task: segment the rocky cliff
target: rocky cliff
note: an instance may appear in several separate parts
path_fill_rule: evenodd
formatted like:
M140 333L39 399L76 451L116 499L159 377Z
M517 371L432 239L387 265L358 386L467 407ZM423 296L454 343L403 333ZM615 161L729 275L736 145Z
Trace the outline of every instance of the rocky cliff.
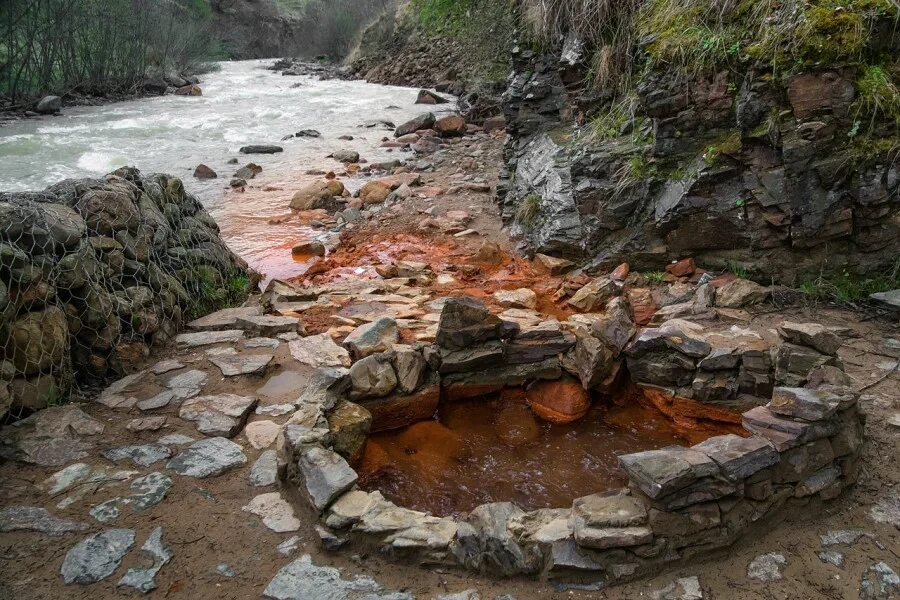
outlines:
M827 10L824 3L813 3L801 26L827 29L814 47L783 48L793 62L785 65L754 46L754 34L736 33L733 41L725 35L736 25L709 23L705 43L723 45L721 56L696 55L687 22L661 26L652 19L660 3L647 3L632 22L637 40L628 48L635 64L625 84L596 85L597 50L572 31L549 52L518 51L504 103L510 136L505 155L507 168L498 194L505 221L530 251L563 255L594 267L611 267L625 260L639 268L652 269L688 255L713 268L739 267L759 278L790 282L814 273L834 271L868 274L894 270L900 253L900 148L896 58L900 39L890 25L898 9L869 10L867 2L848 7L867 32L854 38L839 37L840 28L812 9ZM739 13L732 17L746 31L752 16ZM771 27L783 27L784 15L769 15ZM831 47L842 39L857 46L853 51ZM679 55L671 55L675 42L684 44ZM836 7L825 16L843 19ZM691 17L701 23L702 11Z
M218 227L196 198L185 191L180 180L164 175L143 176L135 169L123 168L102 179L67 180L36 193L0 193L0 330L0 415L11 408L14 416L66 400L75 383L121 373L148 354L150 346L165 343L180 327L184 320L240 300L247 294L248 282L246 264L229 250L218 234Z

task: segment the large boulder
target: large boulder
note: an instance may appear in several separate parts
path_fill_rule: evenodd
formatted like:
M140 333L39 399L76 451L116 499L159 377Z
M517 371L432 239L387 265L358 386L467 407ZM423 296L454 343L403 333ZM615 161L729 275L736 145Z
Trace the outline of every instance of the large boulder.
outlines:
M5 353L18 372L26 374L34 374L62 364L68 353L68 326L65 313L58 307L52 306L42 311L28 313L16 321L11 326Z
M569 377L554 381L540 381L527 390L527 401L533 412L541 418L554 424L558 425L571 423L584 417L590 408L590 399L588 393L577 380Z
M448 300L443 307L439 321L436 342L439 346L452 350L460 350L469 348L474 344L500 337L503 327L502 319L491 313L480 301L467 297L456 297Z
M425 113L406 122L397 127L394 133L395 137L400 137L420 130L429 129L433 127L436 121L435 115L432 113Z
M42 98L37 104L35 108L35 111L41 114L55 114L60 112L62 108L62 101L59 96L49 95Z
M372 322L362 325L348 335L343 344L355 358L363 358L373 354L386 351L399 341L399 329L395 320L389 317L383 317Z
M306 186L294 194L290 204L290 208L296 210L309 210L321 208L327 208L334 202L334 198L341 196L344 192L344 185L339 181L333 180L312 183Z
M433 127L441 137L450 137L461 136L466 133L466 121L461 115L451 115L437 119Z

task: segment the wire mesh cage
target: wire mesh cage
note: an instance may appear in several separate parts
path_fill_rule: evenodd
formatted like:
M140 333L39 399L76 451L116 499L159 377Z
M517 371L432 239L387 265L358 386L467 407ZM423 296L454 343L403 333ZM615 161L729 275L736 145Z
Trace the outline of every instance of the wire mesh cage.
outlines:
M33 411L66 401L84 384L124 373L149 354L150 348L168 341L186 320L244 300L250 285L246 263L227 248L213 219L179 179L159 174L143 176L137 169L124 167L100 179L65 180L40 192L0 193L0 411L7 420L20 418Z

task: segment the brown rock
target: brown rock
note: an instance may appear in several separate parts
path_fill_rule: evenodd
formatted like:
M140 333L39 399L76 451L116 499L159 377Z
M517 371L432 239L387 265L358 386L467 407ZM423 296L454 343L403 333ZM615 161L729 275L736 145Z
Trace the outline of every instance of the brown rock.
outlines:
M626 295L632 310L632 314L635 324L642 326L649 324L653 317L657 309L654 299L650 290L645 288L631 288L626 291Z
M193 174L194 177L200 179L213 179L217 178L217 173L211 168L204 164L199 164L196 168Z
M451 137L464 135L466 132L466 123L464 118L458 115L451 115L437 120L435 123L434 128L441 137Z
M536 270L547 273L551 275L560 275L565 273L574 267L574 263L566 259L554 257L543 254L536 254L534 260L533 264Z
M175 94L183 96L202 96L202 89L198 85L190 84L176 89Z
M415 103L418 104L434 105L439 104L445 104L449 102L448 100L429 90L421 90L418 95L417 99Z
M308 185L294 194L289 207L295 210L308 210L325 207L329 201L336 197L341 196L344 192L344 187L342 183L336 180L316 182Z
M378 181L370 181L365 184L360 191L359 197L363 204L380 204L384 202L391 193L390 187Z
M490 133L494 131L505 130L506 126L506 120L504 116L500 115L501 116L496 116L485 119L483 126L483 131L486 133Z
M343 456L352 462L360 457L372 426L373 417L367 409L357 404L342 400L328 417L329 428L332 436L332 444L334 451Z
M527 401L531 408L540 418L555 424L567 424L580 419L586 415L590 407L590 399L587 393L578 381L570 378L565 378L555 381L541 381L532 386L527 393Z
M625 281L630 271L629 263L622 263L612 272L610 276L612 280L619 281Z
M666 266L666 273L670 274L676 277L688 277L692 275L696 268L695 262L693 258L687 258Z
M383 399L365 401L361 404L372 414L372 431L377 432L402 428L416 422L434 418L440 399L440 388L436 386L428 386L411 395L407 396L394 395Z
M823 73L805 73L792 77L788 84L788 98L793 108L795 117L802 120L807 118L818 112L829 111L839 115L846 114L847 110L855 95L855 89L853 83L832 72Z

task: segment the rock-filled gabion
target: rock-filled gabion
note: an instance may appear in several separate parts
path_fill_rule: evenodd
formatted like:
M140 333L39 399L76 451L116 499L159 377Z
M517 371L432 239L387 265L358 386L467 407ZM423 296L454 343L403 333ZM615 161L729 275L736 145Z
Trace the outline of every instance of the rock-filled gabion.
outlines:
M220 237L217 225L195 197L185 191L181 180L164 175L144 176L134 168L122 168L101 179L65 180L40 192L0 193L0 415L10 410L16 415L65 401L75 381L122 372L127 365L146 356L151 345L164 343L181 327L184 317L216 308L243 295L247 287L246 264L229 250Z
M359 327L340 347L325 336L315 342L320 367L278 440L283 477L321 518L320 534L326 546L335 547L354 541L376 546L392 556L426 565L455 566L502 576L566 577L584 573L616 583L654 572L663 563L677 562L730 545L748 531L792 509L832 499L857 480L863 436L863 415L857 411L857 397L836 355L840 340L834 332L819 325L783 323L776 343L746 329L707 330L693 322L671 320L659 327L637 330L622 299L613 297L603 313L575 315L566 322L518 322L493 315L474 299L450 298L443 307L434 344L398 345L397 324L387 317ZM571 506L524 511L508 501L481 505L460 518L437 517L392 504L378 492L364 492L356 486L358 475L351 466L371 430L391 429L433 417L440 399L469 397L541 380L575 378L589 390L608 390L625 370L651 401L683 424L711 419L738 432L713 437L691 447L672 447L620 456L619 465L629 479L628 487L575 499ZM309 338L300 338L294 355L309 361ZM275 292L274 302L291 300Z

